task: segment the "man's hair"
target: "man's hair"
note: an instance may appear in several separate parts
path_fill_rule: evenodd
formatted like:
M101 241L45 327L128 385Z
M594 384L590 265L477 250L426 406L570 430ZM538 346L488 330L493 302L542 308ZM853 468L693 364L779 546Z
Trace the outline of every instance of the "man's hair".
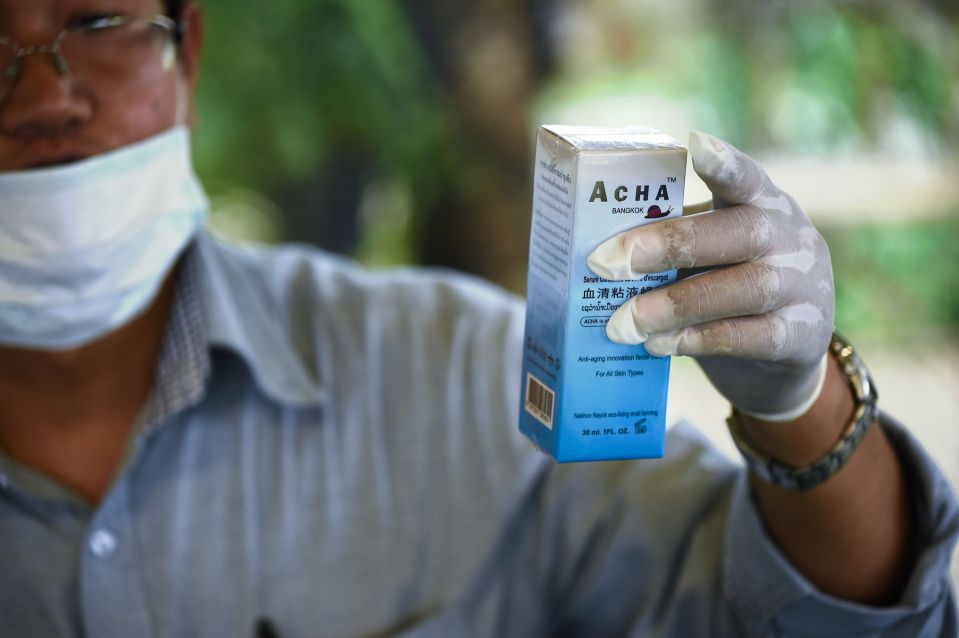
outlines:
M164 0L166 12L167 15L177 21L181 19L183 7L189 0Z
M181 21L184 7L193 0L164 0L166 15L173 19L177 24L177 28L175 35L176 42L179 46L182 36L182 26Z

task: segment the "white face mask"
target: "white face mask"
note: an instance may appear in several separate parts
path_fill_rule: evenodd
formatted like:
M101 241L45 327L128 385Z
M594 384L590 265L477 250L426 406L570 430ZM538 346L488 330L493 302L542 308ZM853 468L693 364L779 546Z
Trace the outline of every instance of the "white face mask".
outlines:
M209 204L192 168L189 131L179 125L150 139L70 165L0 174L0 344L43 350L64 350L79 347L104 336L129 322L147 308L187 243L204 222Z

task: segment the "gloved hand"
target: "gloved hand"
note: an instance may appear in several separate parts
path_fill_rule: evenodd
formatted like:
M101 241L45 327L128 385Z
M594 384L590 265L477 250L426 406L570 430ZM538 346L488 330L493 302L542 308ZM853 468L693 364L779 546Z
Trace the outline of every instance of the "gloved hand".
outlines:
M608 338L619 343L644 344L653 355L693 355L715 387L738 409L767 421L789 421L805 413L821 392L826 368L826 353L833 328L834 289L830 255L826 243L793 198L776 187L756 162L725 142L702 133L692 133L689 146L694 168L713 194L714 210L650 224L616 235L599 246L587 260L593 271L606 279L633 279L672 268L717 267L627 300L614 314L607 325Z

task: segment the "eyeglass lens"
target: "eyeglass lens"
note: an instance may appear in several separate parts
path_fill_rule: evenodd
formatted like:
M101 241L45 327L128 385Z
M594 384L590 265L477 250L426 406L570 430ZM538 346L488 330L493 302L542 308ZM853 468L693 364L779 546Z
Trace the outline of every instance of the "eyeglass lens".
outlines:
M42 47L40 51L26 53L12 42L0 40L0 98L4 98L21 75L28 56L47 56L56 67L58 53L65 64L57 70L72 81L97 89L105 90L141 79L147 80L168 67L173 45L168 31L149 21L132 21L105 28L64 31L57 47Z

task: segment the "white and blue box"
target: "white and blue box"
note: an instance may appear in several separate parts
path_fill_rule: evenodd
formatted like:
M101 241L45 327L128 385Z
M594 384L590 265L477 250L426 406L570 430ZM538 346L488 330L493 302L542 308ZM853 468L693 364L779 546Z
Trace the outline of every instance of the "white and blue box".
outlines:
M633 227L682 215L687 150L677 140L652 129L637 127L609 128L542 125L537 133L519 429L544 451L560 462L662 457L663 451L670 358L650 356L643 346L618 345L607 338L605 326L613 312L629 298L675 280L676 270L649 274L633 281L610 281L597 276L588 267L587 258L602 241Z

